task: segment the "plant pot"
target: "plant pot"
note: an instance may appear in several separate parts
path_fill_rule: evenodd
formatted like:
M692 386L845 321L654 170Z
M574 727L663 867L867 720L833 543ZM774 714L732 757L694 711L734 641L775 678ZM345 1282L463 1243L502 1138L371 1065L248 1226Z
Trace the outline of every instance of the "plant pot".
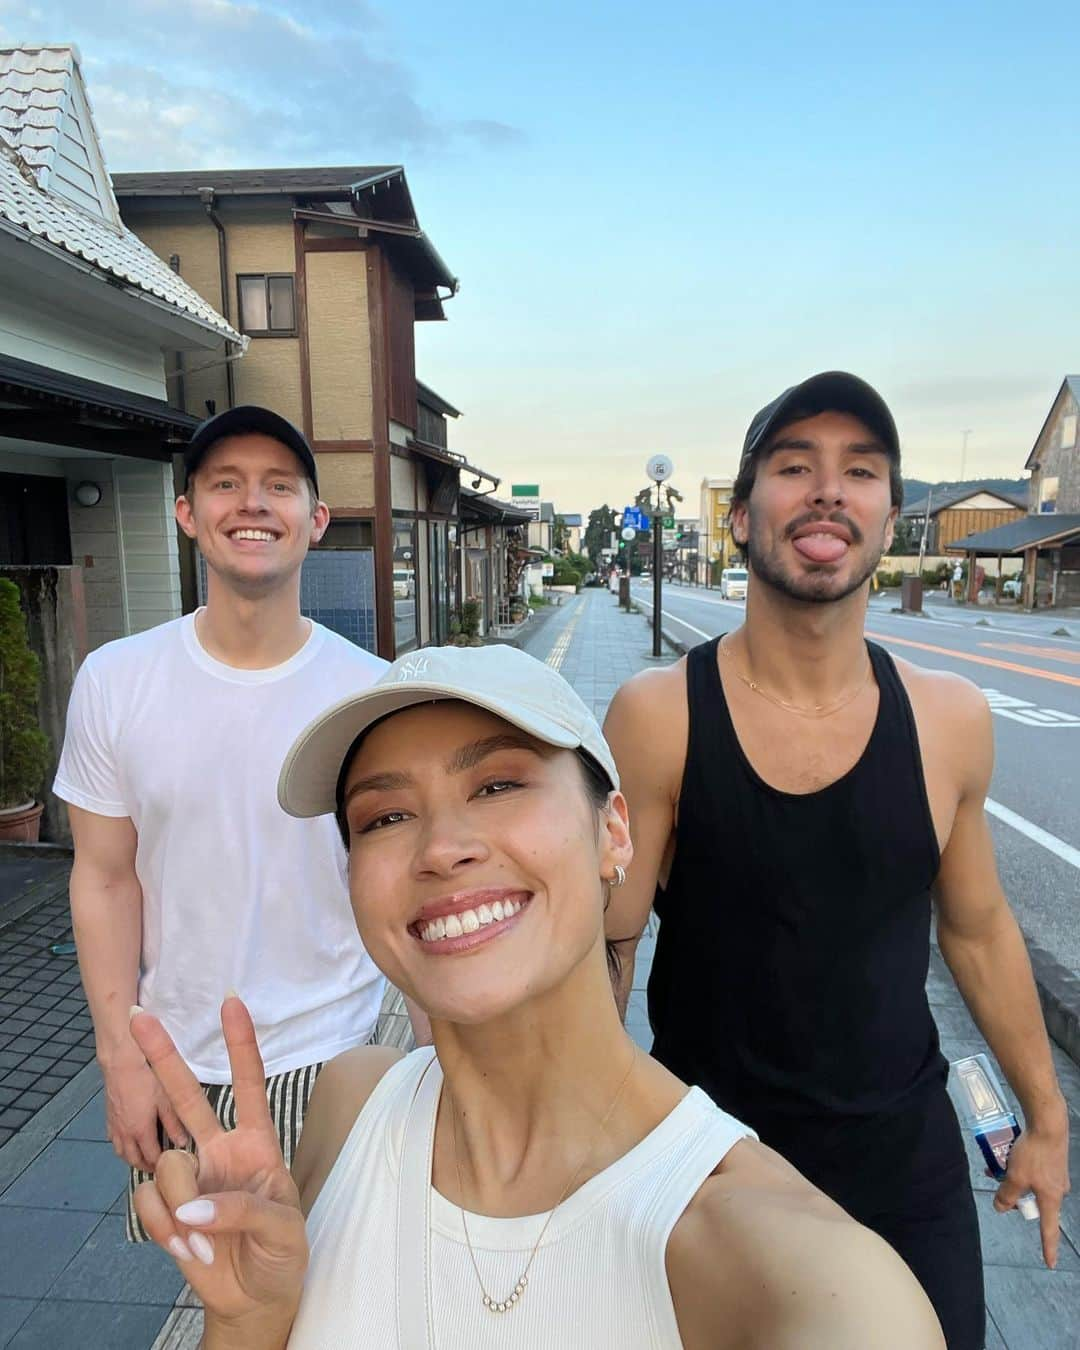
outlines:
M0 808L0 840L33 843L39 840L40 819L44 809L43 804L32 801L13 807Z

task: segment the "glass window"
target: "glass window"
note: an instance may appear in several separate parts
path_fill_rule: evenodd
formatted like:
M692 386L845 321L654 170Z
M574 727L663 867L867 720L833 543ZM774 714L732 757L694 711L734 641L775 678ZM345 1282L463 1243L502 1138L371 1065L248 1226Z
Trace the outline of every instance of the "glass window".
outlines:
M288 274L272 275L247 275L238 277L238 286L241 330L246 333L264 336L275 335L295 335L296 323L293 276Z
M417 552L416 521L398 517L393 520L393 536L394 542L392 596L394 614L395 654L400 655L414 649L419 642L416 572Z

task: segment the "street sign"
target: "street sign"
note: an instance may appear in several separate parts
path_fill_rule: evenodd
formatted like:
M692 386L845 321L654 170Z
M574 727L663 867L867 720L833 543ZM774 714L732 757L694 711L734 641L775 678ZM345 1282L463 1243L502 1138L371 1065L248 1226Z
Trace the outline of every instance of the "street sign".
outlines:
M666 530L670 530L674 528L675 524L675 520L673 515L666 515L662 517L662 527Z
M677 548L679 543L677 530L666 528L663 532L662 546L666 550L673 550Z
M627 526L622 529L621 536L624 541L629 542L635 538L637 533L636 529L630 526Z
M541 566L541 572L542 578L552 578L554 575L554 564L551 562L543 562Z
M627 506L622 512L622 522L624 527L629 527L639 531L644 531L650 529L650 518L646 515L636 506Z
M538 484L515 484L511 486L511 503L520 509L529 511L535 521L540 519L540 492Z
M653 455L647 462L646 469L647 476L657 483L663 482L670 478L674 470L673 462L668 456L661 454Z

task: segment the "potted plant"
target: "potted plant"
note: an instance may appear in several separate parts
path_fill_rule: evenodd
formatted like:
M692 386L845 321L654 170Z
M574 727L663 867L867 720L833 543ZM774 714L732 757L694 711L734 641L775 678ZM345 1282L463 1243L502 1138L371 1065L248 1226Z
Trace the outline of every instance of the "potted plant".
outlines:
M0 578L0 838L31 842L37 841L43 805L34 798L46 774L49 741L38 726L38 698L40 663L28 644L25 619L21 610L18 587L7 578Z
M481 646L485 645L479 634L479 627L482 613L480 600L469 598L462 604L460 617L450 622L450 636L446 645L451 645L463 647Z

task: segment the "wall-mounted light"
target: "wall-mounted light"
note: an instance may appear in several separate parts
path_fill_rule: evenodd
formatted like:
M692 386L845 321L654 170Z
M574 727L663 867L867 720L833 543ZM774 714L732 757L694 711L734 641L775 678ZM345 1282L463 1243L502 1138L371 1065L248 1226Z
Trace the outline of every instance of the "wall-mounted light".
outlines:
M102 490L98 483L87 480L79 483L74 489L74 498L78 504L85 507L93 507L100 503L102 496Z

